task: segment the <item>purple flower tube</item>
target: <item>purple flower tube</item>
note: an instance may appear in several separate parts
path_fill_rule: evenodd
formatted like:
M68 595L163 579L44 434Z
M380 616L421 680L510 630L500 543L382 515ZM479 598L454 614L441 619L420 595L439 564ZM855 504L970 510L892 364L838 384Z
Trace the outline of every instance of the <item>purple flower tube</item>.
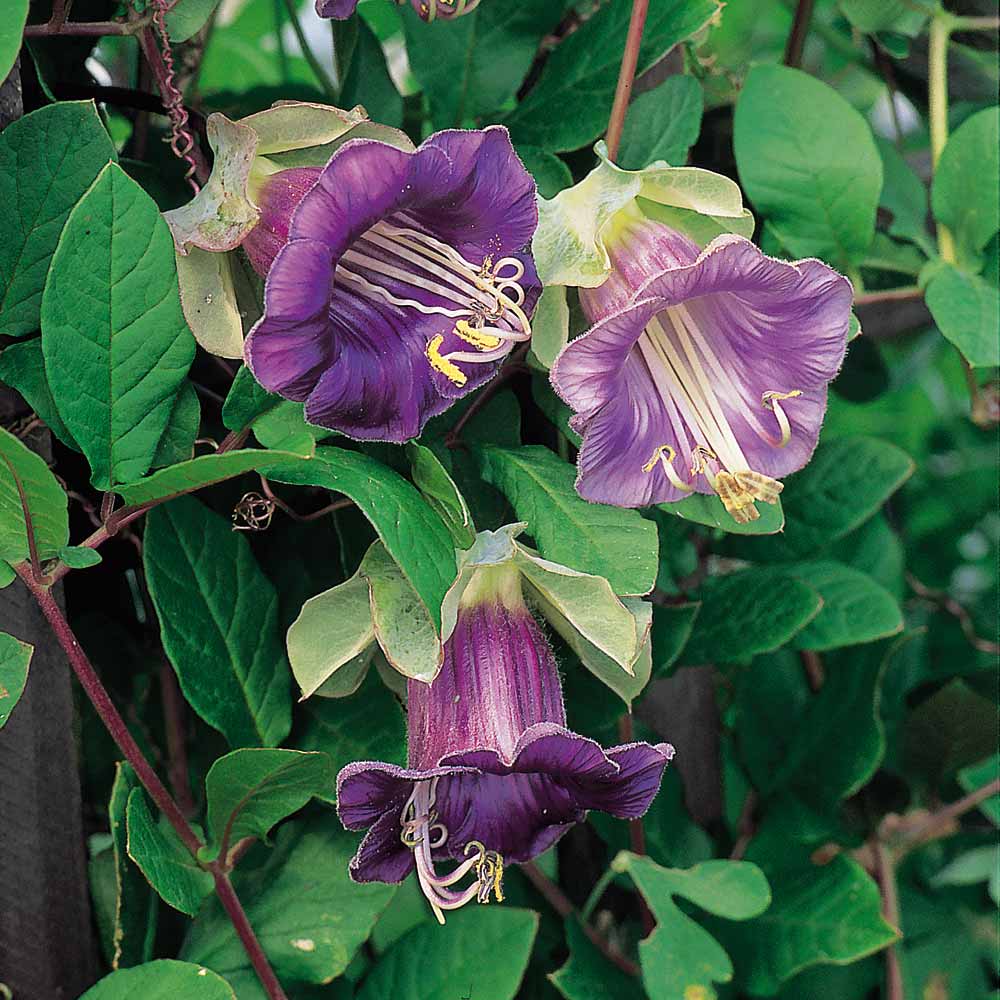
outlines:
M546 639L523 598L519 572L509 564L479 569L460 600L454 632L445 644L443 668L432 683L408 682L409 767L376 762L353 762L340 772L337 788L338 810L344 825L353 830L369 828L349 869L354 880L398 883L413 870L440 923L446 912L473 900L501 899L504 864L530 861L594 808L624 819L644 814L658 790L663 770L675 752L669 744L634 743L605 750L595 742L568 730L556 661ZM438 865L449 860L459 862L450 872L439 874Z

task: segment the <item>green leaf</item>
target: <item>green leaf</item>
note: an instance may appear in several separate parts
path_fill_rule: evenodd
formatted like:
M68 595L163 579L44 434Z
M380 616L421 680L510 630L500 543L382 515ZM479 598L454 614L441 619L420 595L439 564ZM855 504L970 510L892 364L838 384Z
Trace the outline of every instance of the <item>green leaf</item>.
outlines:
M127 812L129 797L140 785L132 767L127 762L116 762L114 779L108 806L112 856L114 865L115 901L111 935L112 953L110 957L112 968L138 965L152 956L157 924L157 899L141 872L129 858L127 839L128 835Z
M925 301L941 333L953 344L973 367L995 367L1000 364L1000 340L997 335L1000 325L1000 289L977 275L970 274L950 265L944 265L935 270L925 290Z
M21 46L23 29L27 19L29 4L29 0L12 0L3 20L0 24L0 81L5 80L12 68L16 60Z
M152 461L152 468L159 468L179 463L192 458L194 446L201 420L201 408L197 393L191 381L184 381L174 400L167 425L161 437Z
M935 169L931 193L931 202L935 219L951 230L961 250L973 256L978 255L1000 226L1000 194L994 181L1000 169L1000 110L994 107L977 112L965 120L948 139Z
M66 102L50 104L11 123L0 135L0 202L3 224L0 228L0 331L16 337L39 329L42 293L50 262L68 214L106 164L115 158L115 150L92 101ZM11 19L5 15L1 31L10 31ZM15 44L20 45L20 30Z
M760 517L756 520L745 523L736 522L728 512L717 495L696 493L679 501L657 505L659 509L688 521L721 529L729 533L749 535L768 535L780 532L785 524L785 517L780 498L775 504L754 503Z
M27 643L23 643L7 633L0 632L0 729L6 723L23 692L26 684L33 647Z
M407 757L405 723L399 702L372 670L356 696L338 699L313 699L303 706L304 723L298 743L302 750L324 751L332 758L334 773L354 760L376 760L405 766Z
M759 654L773 650L787 643L821 612L822 601L816 590L782 570L754 567L707 580L698 595L702 602L699 618L700 625L687 644L684 657L688 663L745 662Z
M547 977L566 1000L636 1000L636 981L611 963L584 934L576 918L570 917L565 922L566 940L570 955L564 965L554 973L549 973Z
M528 523L528 529L544 558L578 571L606 578L617 594L645 594L654 587L657 571L657 535L655 526L634 511L586 502L577 495L574 484L575 469L543 446L530 446L513 449L486 446L477 450L483 477L507 496L519 519Z
M539 916L533 912L507 907L466 907L450 915L445 926L422 924L404 936L382 956L358 993L358 1000L395 1000L401 996L411 1000L437 1000L472 983L476 993L491 1000L513 1000L527 966L538 927Z
M304 459L309 457L291 452L250 449L208 454L168 467L138 481L122 485L115 490L131 505L144 504L188 493L219 482L236 477L246 472L262 470L280 461Z
M277 627L278 601L274 588L255 562L246 538L230 529L229 522L192 498L183 497L152 510L147 519L144 547L144 562L150 594L159 617L164 648L173 665L185 697L197 713L226 737L231 746L276 745L287 735L290 726L289 671Z
M135 787L129 794L127 808L128 854L139 867L156 892L172 907L190 916L196 915L205 897L212 893L214 884L212 876L198 865L172 830L158 825L148 807L143 789Z
M892 595L863 572L832 561L818 561L791 565L787 570L816 590L823 602L820 612L795 638L794 645L799 649L819 651L871 642L901 632L903 627L902 611Z
M533 146L518 144L517 152L522 161L535 180L539 195L543 198L553 198L559 191L573 184L572 173L564 161L557 155ZM534 317L532 324L534 334Z
M70 214L56 250L42 302L42 345L51 391L63 421L90 461L93 485L99 490L139 477L149 470L195 351L195 343L181 313L171 237L154 201L114 163L108 164Z
M19 481L25 496L31 517L38 555L43 560L54 556L69 540L68 501L65 493L43 459L6 430L0 427L0 558L12 564L27 559L29 552L23 509L17 485Z
M290 749L244 748L232 752L214 762L205 779L208 831L217 845L235 846L243 838L253 837L265 839L275 824L300 809L314 796L330 797L336 777L330 758L324 753L308 753Z
M937 253L933 241L927 232L928 192L924 182L910 166L891 141L876 136L876 142L883 166L883 185L879 204L893 215L888 231L890 235L908 240L919 246L927 256L933 256Z
M214 972L199 965L174 960L160 959L137 967L118 970L105 977L81 996L80 1000L150 1000L177 1000L182 997L186 1000L237 1000L228 982Z
M693 996L713 996L715 983L728 983L733 977L733 967L726 952L710 934L678 908L673 898L678 896L715 915L731 920L750 920L766 910L772 898L767 879L757 866L748 862L722 860L708 861L687 870L663 868L648 858L622 851L612 863L616 871L628 873L656 918L657 928L638 945L644 984L651 1000L689 1000Z
M673 165L680 165L686 162L689 149L696 141L700 132L703 104L702 86L692 76L676 75L668 77L659 87L640 95L630 104L622 135L618 161L626 169L641 169L658 159Z
M809 464L802 470L787 478L782 496L786 522L784 534L771 539L742 539L738 549L750 558L767 560L809 558L819 549L848 533L872 516L882 505L912 474L915 464L906 453L886 440L863 436L846 436L827 441L820 445Z
M287 634L287 649L292 671L305 699L316 693L342 670L352 674L351 682L339 683L332 693L336 696L352 693L363 678L353 676L350 666L361 661L366 668L370 658L360 661L375 640L369 584L359 573L348 580L306 601Z
M824 866L814 866L807 862L789 871L767 871L774 898L768 911L751 925L727 928L725 943L741 973L741 981L747 990L755 995L773 995L783 983L802 970L817 964L830 963L839 965L854 962L891 944L899 935L882 917L880 894L875 883L856 862L841 854Z
M373 120L389 126L400 126L403 121L403 101L388 70L386 56L379 40L363 18L355 18L356 34L352 56L338 96L338 102L346 107L362 104ZM342 26L334 25L335 31Z
M412 442L407 445L413 481L429 505L439 516L449 530L457 547L465 549L473 543L475 536L475 526L465 500L440 460L430 449L416 442Z
M181 302L185 318L197 342L210 354L225 358L241 358L243 353L244 327L236 291L235 274L240 266L229 253L212 251L190 244L186 254L175 253L175 261Z
M613 99L620 61L627 33L630 11L628 5L614 3L601 8L575 31L568 35L550 55L536 84L505 121L517 142L533 145L555 152L577 149L594 140L606 127ZM651 0L638 59L637 75L641 75L674 46L695 34L720 11L716 0Z
M514 562L527 586L527 595L571 647L575 649L585 664L607 683L609 679L627 684L637 657L648 636L650 625L650 604L626 598L624 603L614 593L608 581L602 577L581 573L539 558L527 546L516 545Z
M843 266L862 261L873 239L876 210L882 186L882 164L868 123L844 98L825 83L799 70L777 66L757 66L750 72L737 104L734 122L734 146L741 182L758 211L767 216L789 250L796 256L818 256Z
M443 647L434 623L408 580L382 544L376 542L368 551L358 571L370 589L372 621L375 636L389 664L403 676L430 682L437 674L443 661Z
M168 12L165 19L168 32L172 43L178 43L188 40L202 28L221 0L179 0Z
M559 21L562 14L561 6L548 0L525 0L511 8L486 3L457 20L439 19L427 24L409 6L401 13L411 69L427 98L432 122L436 128L457 127L489 117L513 99L535 57L542 39Z
M357 838L343 830L334 818L324 814L308 821L285 824L277 831L274 849L250 851L233 877L234 886L258 939L281 980L302 983L327 983L343 973L396 889L380 883L359 884L350 879L348 863L356 848ZM180 954L185 960L203 963L227 977L246 974L249 961L221 905L213 898L192 924Z
M933 888L956 885L976 885L996 879L1000 870L1000 845L990 844L961 853L932 877L929 884Z
M353 500L375 528L387 550L422 600L435 627L440 627L440 610L445 594L455 578L456 568L453 543L446 527L411 484L387 467L364 455L340 449L320 447L313 460L281 463L263 470L272 480L298 485L320 486L344 494Z
M83 569L92 567L101 563L102 559L101 553L96 549L80 546L63 546L56 555L61 562L73 569Z
M1000 754L995 754L976 764L968 766L958 772L957 780L965 792L971 793L1000 778ZM992 821L995 825L1000 826L1000 793L982 801L979 807L980 811Z
M791 787L801 799L823 810L854 793L868 782L884 756L886 741L876 699L892 646L887 643L844 651L824 658L825 678L821 690L812 696L806 688L798 658L789 653L757 660L740 684L738 695L741 753L752 782L764 796Z
M268 392L255 379L250 369L244 365L237 372L223 405L222 414L223 423L228 430L239 432L248 428L256 418L269 409L276 406L282 402L282 397Z
M40 337L16 343L9 344L0 355L0 380L18 390L29 405L63 444L76 451L80 450L58 413L47 382Z
M927 16L920 8L914 8L905 0L839 0L839 6L852 25L862 32L869 34L889 30L906 35L916 35Z
M542 291L532 318L532 334L529 361L536 366L548 371L569 339L569 323L570 317L565 288L551 285Z
M654 606L653 611L651 638L651 653L653 674L658 677L669 676L671 669L684 650L691 636L695 620L700 612L701 604L697 602L687 604Z

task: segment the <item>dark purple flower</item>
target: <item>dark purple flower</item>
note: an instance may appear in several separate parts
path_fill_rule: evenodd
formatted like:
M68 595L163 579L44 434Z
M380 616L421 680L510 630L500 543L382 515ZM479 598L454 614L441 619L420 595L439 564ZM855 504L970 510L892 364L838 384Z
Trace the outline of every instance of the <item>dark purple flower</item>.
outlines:
M429 22L437 18L450 19L470 12L478 6L479 0L410 0L411 5L422 19ZM316 11L321 18L346 19L354 13L359 0L316 0ZM396 0L396 3L401 5L406 0Z
M570 826L582 820L589 809L600 809L623 819L643 815L658 790L662 772L675 752L669 744L632 743L605 751L596 742L568 731L556 662L544 635L524 602L518 571L508 565L482 569L461 598L455 630L445 644L444 665L434 682L408 681L409 769L377 762L354 762L339 772L337 794L339 815L348 829L370 828L350 866L355 881L399 882L415 869L422 889L442 923L444 910L457 908L475 897L485 903L492 892L501 900L503 864L528 861L550 847ZM461 863L452 872L438 875L435 865L450 858ZM454 887L469 872L474 880L464 890Z
M787 262L768 257L747 239L732 235L718 236L702 252L690 238L636 212L606 243L613 264L609 279L597 288L579 290L582 306L594 326L564 349L552 367L551 380L558 393L576 412L571 425L584 436L578 462L577 490L587 500L631 507L678 500L692 492L717 493L734 519L742 524L760 517L753 501L775 502L783 486L779 479L805 465L815 448L825 410L828 385L840 368L846 349L852 299L851 284L818 259Z
M436 132L413 153L373 140L353 140L340 147L323 169L298 168L279 172L265 182L258 196L262 220L243 244L257 268L267 272L264 315L246 338L245 356L258 381L268 390L305 403L306 420L356 438L402 442L419 434L426 421L491 378L515 343L530 338L530 317L540 290L527 246L537 223L534 182L514 152L506 129L494 126L480 131Z

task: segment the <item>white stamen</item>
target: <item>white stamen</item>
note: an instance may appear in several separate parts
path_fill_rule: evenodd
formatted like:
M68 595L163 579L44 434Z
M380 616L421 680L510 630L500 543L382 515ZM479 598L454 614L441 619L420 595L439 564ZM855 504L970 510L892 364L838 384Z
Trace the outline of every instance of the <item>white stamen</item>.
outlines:
M443 824L436 822L437 815L434 808L439 777L427 781L417 781L400 815L401 842L413 851L418 882L439 923L444 924L444 911L457 909L476 898L481 902L488 902L491 894L502 902L503 859L498 853L487 851L481 843L472 840L466 844L465 855L473 854L451 872L443 876L436 873L431 851L444 845L449 834ZM456 891L449 888L474 869L477 881L463 890ZM434 830L440 831L437 839L433 839Z
M789 420L783 409L780 405L779 400L788 400L802 395L800 389L789 392L768 391L763 393L761 399L762 405L773 412L778 423L781 434L776 446L783 447L787 445L791 437L792 432Z

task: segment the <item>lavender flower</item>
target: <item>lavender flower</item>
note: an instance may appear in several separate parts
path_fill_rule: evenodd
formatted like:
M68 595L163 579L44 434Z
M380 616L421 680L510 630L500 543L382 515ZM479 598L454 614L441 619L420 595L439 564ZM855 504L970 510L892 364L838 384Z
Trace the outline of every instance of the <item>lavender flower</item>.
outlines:
M621 209L601 234L611 273L599 287L579 289L582 308L594 326L560 353L550 375L556 391L576 412L571 425L584 436L578 462L577 490L587 500L632 507L679 500L693 491L717 494L735 521L745 524L760 517L753 501L776 502L785 476L806 464L815 448L826 405L827 387L839 369L845 354L852 298L851 283L817 259L786 262L767 257L747 239L730 234L714 238L703 251L688 235L655 219L659 207L638 198Z
M339 815L349 829L370 828L350 866L354 880L398 883L415 869L422 890L440 923L446 912L473 900L501 899L504 864L528 861L547 849L591 808L626 819L644 814L658 788L662 772L674 753L670 744L635 743L604 750L595 742L568 730L555 658L522 595L520 573L510 561L475 569L458 603L455 629L444 645L444 665L433 682L408 681L409 768L374 762L353 762L339 773L337 791ZM437 866L450 859L459 863L450 872L440 873ZM471 883L460 889L461 880L471 875Z
M479 0L410 0L411 5L423 20L429 22L436 18L451 19L472 11L478 6ZM336 19L345 19L353 15L359 0L316 0L316 10L320 17ZM396 0L397 4L402 5L406 0Z
M506 129L494 126L480 131L445 131L429 137L414 153L371 140L353 140L340 147L323 169L299 168L275 172L256 193L262 219L243 244L256 268L267 273L264 314L247 338L245 356L258 381L269 390L305 403L306 420L356 438L401 442L418 435L427 420L490 379L515 344L530 338L530 317L540 289L527 245L537 224L534 182L514 152Z

